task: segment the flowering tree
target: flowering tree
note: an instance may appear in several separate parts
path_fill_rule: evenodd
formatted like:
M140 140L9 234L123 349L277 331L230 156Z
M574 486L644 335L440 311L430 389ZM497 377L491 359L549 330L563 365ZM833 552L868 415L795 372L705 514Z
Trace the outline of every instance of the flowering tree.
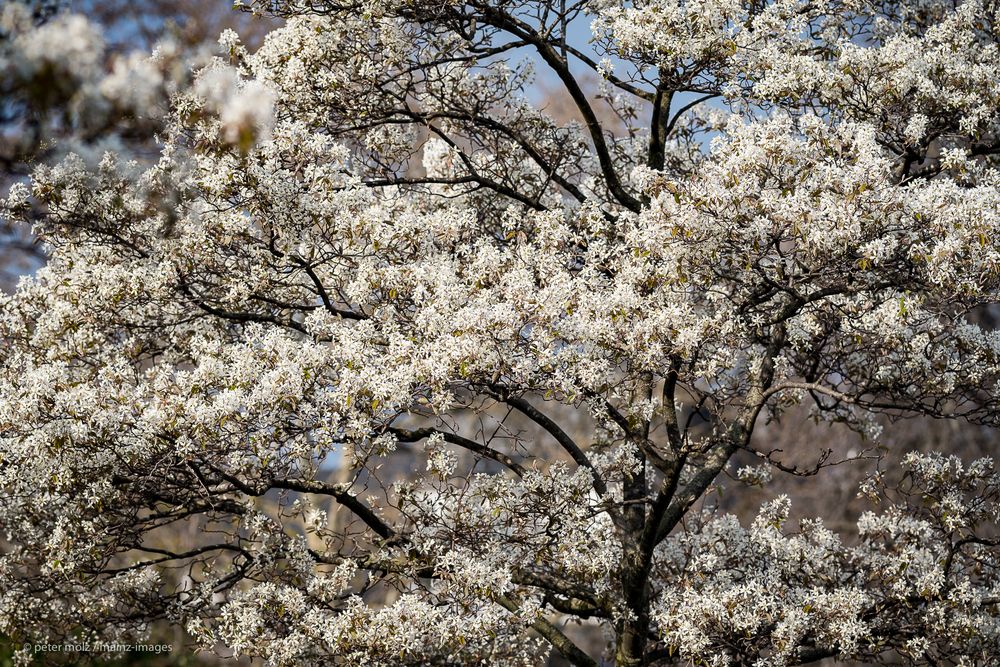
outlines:
M1000 296L1000 24L996 3L679 0L461 3L384 0L358 5L303 0L250 7L288 18L252 55L230 31L220 39L223 55L199 69L192 85L166 84L163 55L133 63L124 88L88 54L98 42L72 17L75 39L40 48L52 36L15 6L4 8L0 71L17 71L16 90L29 92L46 75L82 110L122 100L141 110L151 89L171 93L158 160L147 166L106 153L96 165L73 153L12 189L2 208L11 218L44 204L37 231L51 248L49 263L0 306L0 524L7 539L0 562L0 632L18 640L141 636L155 620L183 624L199 641L280 664L537 664L553 649L574 665L792 665L834 656L868 661L895 654L916 664L975 664L1000 656L999 476L988 459L965 464L945 455L909 455L895 489L877 474L861 490L881 506L861 517L855 538L842 540L816 520L791 524L787 497L768 502L749 525L710 509L712 486L739 452L756 453L764 467L739 470L745 482L766 484L770 471L806 475L832 462L818 449L814 469L792 468L754 435L758 425L803 402L818 416L878 439L878 416L929 415L993 426L999 417L1000 335L977 323L980 311ZM560 81L580 121L559 126L528 95L534 67ZM379 475L382 462L405 449L421 473L395 482ZM163 531L182 524L198 528L190 545L163 544ZM579 77L591 70L605 81L600 100L584 93ZM572 37L582 22L594 35L586 49ZM585 645L573 622L605 639ZM606 131L607 104L624 132ZM331 482L338 461L352 476Z

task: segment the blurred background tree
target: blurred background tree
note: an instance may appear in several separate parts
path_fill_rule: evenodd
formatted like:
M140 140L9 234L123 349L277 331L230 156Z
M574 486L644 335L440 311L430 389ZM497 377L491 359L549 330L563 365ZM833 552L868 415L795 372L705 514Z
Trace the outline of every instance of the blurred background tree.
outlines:
M232 3L221 0L39 0L34 4L37 21L44 22L61 12L72 12L84 15L103 28L107 59L123 58L134 52L147 53L167 41L183 52L215 51L220 33L227 29L235 30L250 48L257 47L267 33L281 22L277 19L233 10ZM4 94L4 84L0 81L0 192L6 192L11 183L26 177L29 166L43 154L56 148L51 142L42 142L38 123L61 123L62 119L44 118ZM0 216L0 289L10 292L19 277L34 271L44 260L44 253L24 226L14 224ZM159 149L153 128L146 127L126 137L132 157L154 159Z

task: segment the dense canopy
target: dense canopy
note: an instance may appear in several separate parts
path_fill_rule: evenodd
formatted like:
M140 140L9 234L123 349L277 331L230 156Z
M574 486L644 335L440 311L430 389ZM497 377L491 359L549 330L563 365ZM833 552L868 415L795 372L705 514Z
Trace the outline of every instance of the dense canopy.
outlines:
M981 316L1000 299L1000 13L996 1L902 0L373 0L349 5L326 0L255 3L286 20L251 54L234 32L222 36L216 57L186 55L162 44L153 55L107 61L99 33L82 16L33 14L25 5L0 8L0 89L9 123L60 136L26 183L14 184L1 212L33 223L50 256L43 268L0 302L0 631L19 646L23 640L144 637L160 621L181 625L205 646L263 658L276 665L539 664L550 651L577 665L799 665L830 656L869 661L898 655L913 664L986 664L1000 656L999 476L990 459L963 462L945 454L909 454L891 483L875 474L861 490L874 501L853 536L840 538L818 520L793 521L784 495L764 505L752 523L714 509L719 474L762 485L773 474L806 474L833 462L816 443L812 471L787 463L755 435L761 424L800 404L877 444L885 417L923 415L997 426L1000 335ZM553 85L571 104L573 120L556 119L535 93L540 79ZM129 136L158 131L159 153L152 161L128 154ZM735 470L731 462L747 451L762 465Z

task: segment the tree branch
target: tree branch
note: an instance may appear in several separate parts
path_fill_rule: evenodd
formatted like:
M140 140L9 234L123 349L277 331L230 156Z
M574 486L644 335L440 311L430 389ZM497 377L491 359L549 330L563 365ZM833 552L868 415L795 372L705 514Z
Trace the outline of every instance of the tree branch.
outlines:
M557 53L550 43L541 36L530 26L510 15L486 4L476 3L472 5L477 8L487 22L532 44L542 58L556 74L567 90L584 120L594 145L606 184L610 192L620 204L631 211L638 212L641 207L641 202L630 194L621 183L614 166L614 162L607 144L602 126L582 89L571 72L567 62Z
M521 477L527 472L522 466L507 455L476 442L453 433L432 428L424 428L413 430L395 427L386 429L402 442L415 442L439 433L447 443L456 445L476 454L493 460L507 467Z
M543 617L538 617L531 625L541 636L547 640L568 660L573 664L585 667L598 667L598 663L579 648L559 629ZM508 596L496 596L495 601L499 604L513 613L518 613L520 609L519 605Z

